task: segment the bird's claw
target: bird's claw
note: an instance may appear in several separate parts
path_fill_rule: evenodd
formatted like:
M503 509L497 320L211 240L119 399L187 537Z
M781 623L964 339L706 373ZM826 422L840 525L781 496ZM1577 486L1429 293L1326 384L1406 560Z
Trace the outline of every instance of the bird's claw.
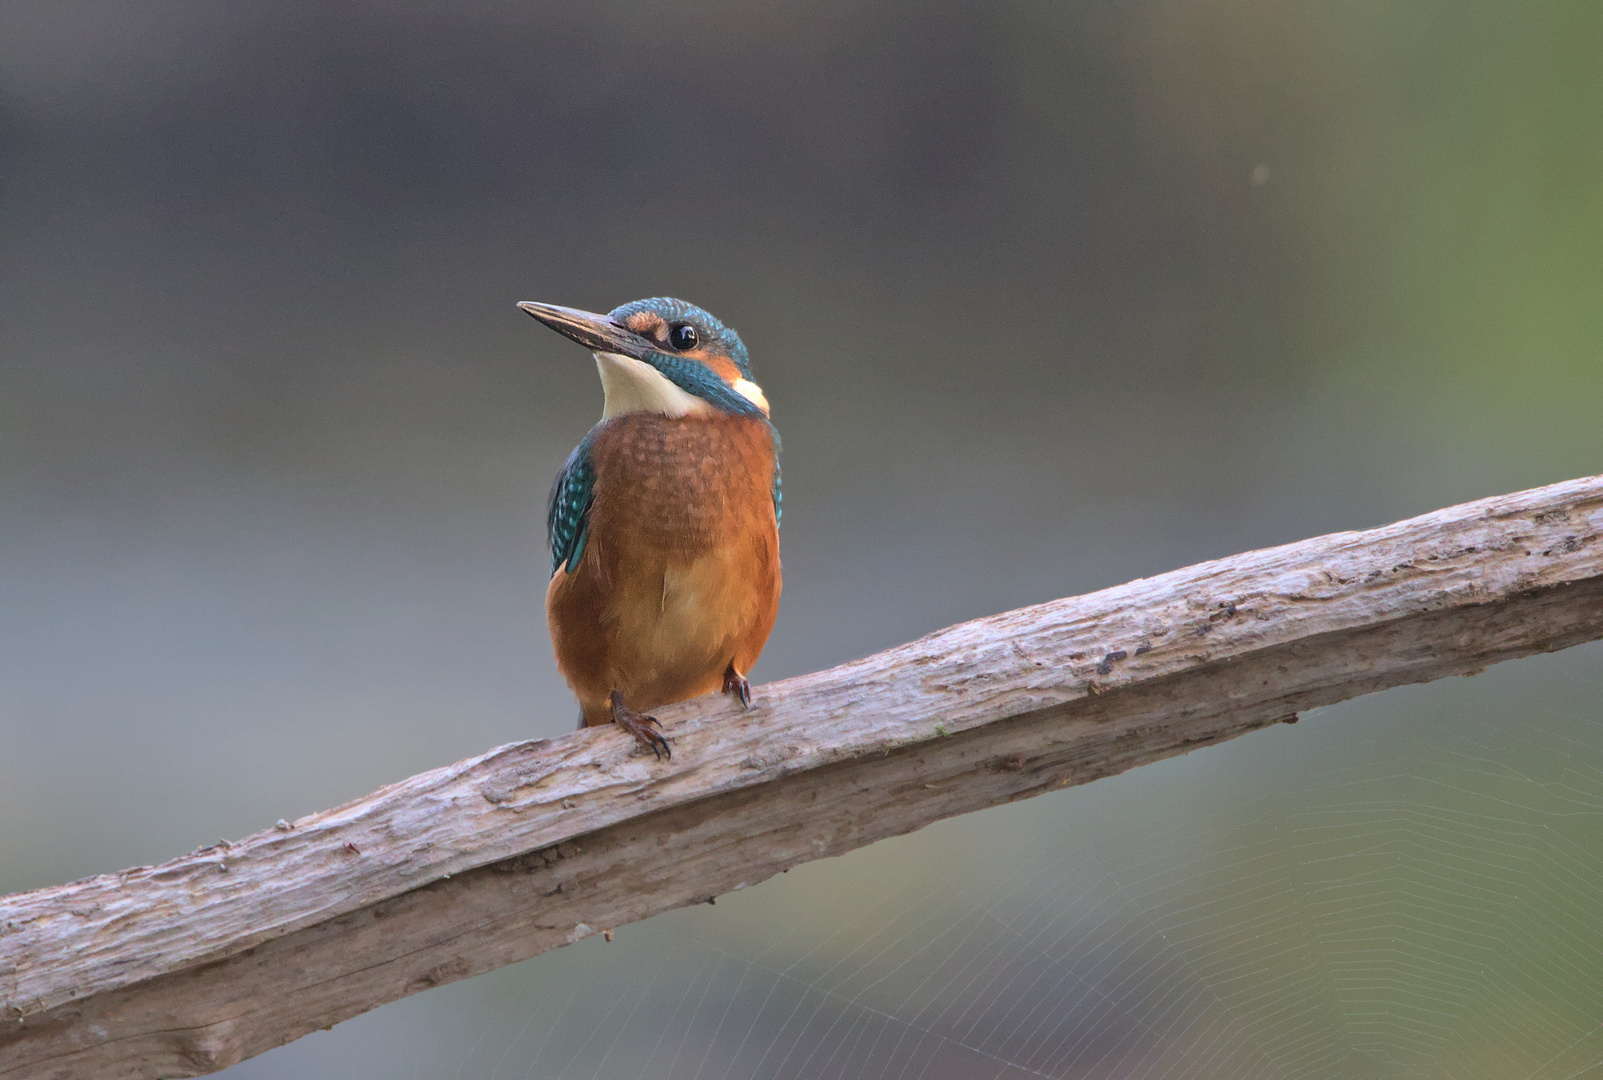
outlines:
M740 703L744 711L752 708L751 701L751 691L747 679L736 671L731 663L726 669L723 679L722 693L733 695Z
M670 743L665 737L653 728L661 729L661 724L656 717L635 712L624 705L618 692L614 691L609 695L613 722L631 734L641 744L649 748L659 761L665 756L671 761L672 753Z

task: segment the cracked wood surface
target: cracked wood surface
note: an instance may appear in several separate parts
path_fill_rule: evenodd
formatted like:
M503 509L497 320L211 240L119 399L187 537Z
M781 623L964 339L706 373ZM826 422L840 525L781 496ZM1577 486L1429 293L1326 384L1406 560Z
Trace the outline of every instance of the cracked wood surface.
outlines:
M941 818L1106 776L1378 689L1476 671L1498 661L1603 637L1603 476L1452 507L1396 524L1237 555L1100 591L957 625L871 657L759 688L751 713L712 698L659 710L676 752L661 764L610 727L511 745L397 783L340 807L171 861L0 899L0 1078L199 1076L415 991L492 969L618 925L758 882L788 867L918 828Z

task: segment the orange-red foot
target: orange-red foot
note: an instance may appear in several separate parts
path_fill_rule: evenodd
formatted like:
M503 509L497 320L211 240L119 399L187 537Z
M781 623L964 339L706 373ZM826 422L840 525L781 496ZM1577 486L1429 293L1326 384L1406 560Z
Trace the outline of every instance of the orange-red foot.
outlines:
M726 669L723 678L722 692L735 696L739 701L743 709L751 709L751 692L749 684L745 677L738 673L731 663Z
M660 729L660 724L655 717L638 713L625 706L619 691L613 689L609 698L613 722L631 734L642 744L648 747L659 760L665 756L671 760L671 748L667 739L657 731L653 730L653 725Z

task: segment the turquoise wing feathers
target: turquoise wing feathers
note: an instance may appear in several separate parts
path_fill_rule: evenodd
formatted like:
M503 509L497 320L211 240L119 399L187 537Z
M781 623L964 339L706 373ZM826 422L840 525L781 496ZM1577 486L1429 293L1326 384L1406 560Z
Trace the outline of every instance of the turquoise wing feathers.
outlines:
M570 572L576 568L586 546L595 479L595 472L589 449L590 440L588 435L572 452L555 479L548 499L547 512L547 532L552 561L552 576L566 564Z
M776 529L780 523L782 518L782 506L783 500L782 496L781 473L777 452L779 440L775 437L776 451L773 476L771 486L771 493L775 514Z

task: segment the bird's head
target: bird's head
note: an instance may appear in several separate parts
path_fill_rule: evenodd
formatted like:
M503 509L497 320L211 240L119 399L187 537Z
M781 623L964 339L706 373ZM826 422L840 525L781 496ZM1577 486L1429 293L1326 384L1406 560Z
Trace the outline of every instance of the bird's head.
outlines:
M604 390L604 419L632 412L656 412L672 417L718 412L767 418L769 407L760 387L751 380L748 355L739 335L705 310L675 298L651 298L628 303L605 315L543 303L521 302L518 306L544 324L594 351Z

